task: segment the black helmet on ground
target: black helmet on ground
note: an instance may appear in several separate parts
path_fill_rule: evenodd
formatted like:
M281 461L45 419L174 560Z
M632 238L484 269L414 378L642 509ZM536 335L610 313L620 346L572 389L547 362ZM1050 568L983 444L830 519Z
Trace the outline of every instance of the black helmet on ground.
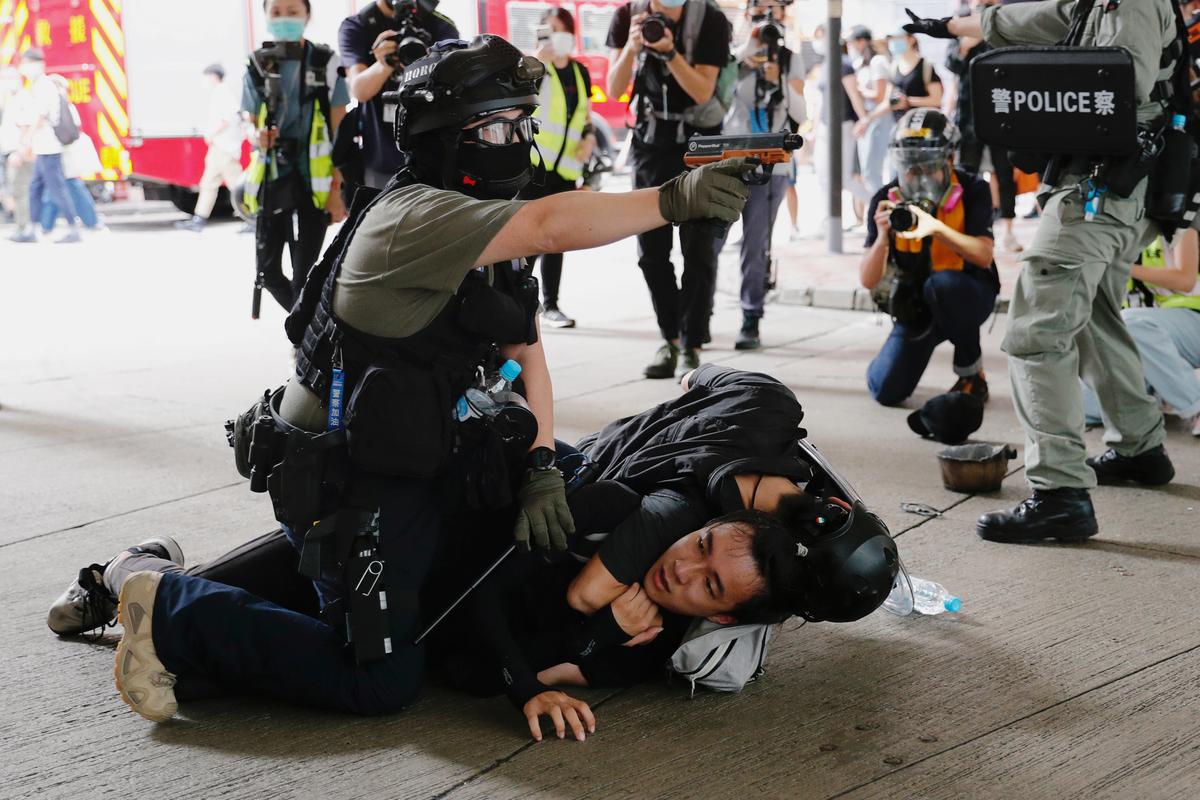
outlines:
M529 152L535 127L530 115L536 109L538 92L545 69L541 62L524 55L500 36L483 34L470 41L448 40L437 43L428 54L405 68L399 90L384 99L399 103L394 126L397 145L411 154L410 166L423 181L483 198L509 199L516 195L533 174ZM490 121L474 134L463 129L506 110L520 112Z

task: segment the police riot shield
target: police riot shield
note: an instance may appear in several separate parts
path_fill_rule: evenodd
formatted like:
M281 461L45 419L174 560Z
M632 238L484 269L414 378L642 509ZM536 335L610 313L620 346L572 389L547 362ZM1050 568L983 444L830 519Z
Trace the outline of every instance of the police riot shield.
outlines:
M1133 59L1127 50L1119 47L1010 47L987 52L971 62L971 96L975 134L984 143L1020 152L1067 153L1089 155L1127 155L1136 148L1137 109Z

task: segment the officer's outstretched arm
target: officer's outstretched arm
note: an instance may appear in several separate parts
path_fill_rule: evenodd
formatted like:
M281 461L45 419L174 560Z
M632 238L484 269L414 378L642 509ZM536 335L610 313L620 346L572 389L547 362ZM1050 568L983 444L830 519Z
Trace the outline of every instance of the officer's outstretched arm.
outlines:
M700 167L672 179L657 189L646 189L623 193L564 192L527 203L502 227L476 260L475 265L480 266L541 253L559 253L601 246L672 223L708 219L732 222L739 218L750 191L741 176L751 169L744 158L735 158Z

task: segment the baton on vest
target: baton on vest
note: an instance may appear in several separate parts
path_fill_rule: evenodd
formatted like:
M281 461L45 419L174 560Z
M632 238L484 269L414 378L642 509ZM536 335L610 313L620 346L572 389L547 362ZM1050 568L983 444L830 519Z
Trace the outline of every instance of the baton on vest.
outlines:
M419 644L507 559L517 550L515 542L507 548L498 558L431 623L416 638L413 642L414 646ZM589 460L585 460L569 481L566 488L568 496L579 488L592 482L600 473L599 465Z
M748 185L764 185L770 181L770 171L760 167L786 163L791 160L793 152L803 146L805 140L798 134L781 131L772 133L704 136L693 135L688 141L684 161L685 165L691 168L731 158L744 157L749 159L753 167L740 177ZM716 219L707 221L719 239L725 239L731 225Z

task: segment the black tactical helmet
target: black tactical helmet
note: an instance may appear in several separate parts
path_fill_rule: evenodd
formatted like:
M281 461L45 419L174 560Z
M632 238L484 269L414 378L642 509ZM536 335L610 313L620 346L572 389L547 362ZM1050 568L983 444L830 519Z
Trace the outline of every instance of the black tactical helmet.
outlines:
M817 536L804 536L797 548L810 584L805 594L803 607L796 609L797 614L810 621L851 622L864 618L882 605L891 591L900 567L897 548L884 523L859 501L855 501L845 514L837 515L835 525L826 525Z
M536 107L538 91L546 69L539 60L524 55L511 44L499 36L483 34L468 42L461 40L438 41L426 56L415 61L404 70L398 95L401 112L397 114L397 142L404 149L408 137L442 129L458 130L474 118L505 109L525 108L531 111Z

